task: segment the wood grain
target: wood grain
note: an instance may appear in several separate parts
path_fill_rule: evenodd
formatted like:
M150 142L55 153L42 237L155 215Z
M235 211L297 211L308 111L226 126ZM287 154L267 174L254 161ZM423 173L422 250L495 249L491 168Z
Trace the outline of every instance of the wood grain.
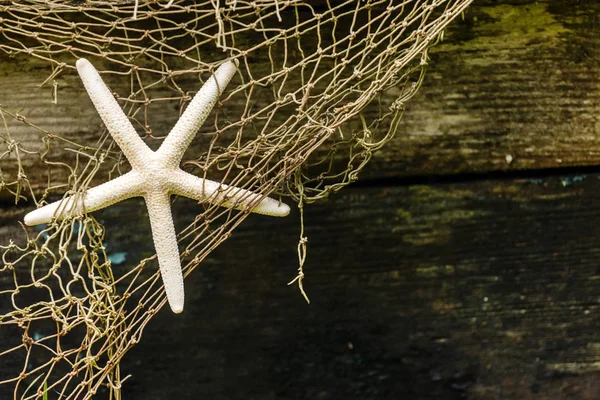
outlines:
M393 141L375 155L371 167L360 176L364 180L405 177L585 166L595 166L600 159L596 144L600 136L600 41L597 24L600 7L596 2L581 2L564 8L562 0L546 0L498 4L492 1L477 1L465 14L464 18L453 23L446 33L445 40L431 51L427 77L419 93L408 104L403 121ZM58 79L58 104L52 104L52 86L37 87L50 73L46 65L34 60L15 62L2 53L0 57L0 104L27 117L28 121L84 145L97 146L103 126L73 70L63 72ZM150 122L156 137L163 137L177 120L179 103L160 104L150 109ZM10 132L29 150L38 151L43 148L37 132L9 119ZM48 174L38 157L30 156L23 159L30 176ZM129 93L129 82L116 76L105 76L112 89L124 97ZM209 139L200 133L192 145L186 160L205 151ZM49 157L73 164L75 155L61 147ZM66 182L70 172L67 168L56 167L51 172L54 183ZM15 174L13 158L0 161L4 173ZM399 93L392 88L384 100L385 104L391 103ZM108 172L103 169L95 178L98 183L106 178ZM200 83L191 81L184 86L193 92ZM374 107L366 110L367 119L376 117ZM160 141L147 138L148 145L156 149ZM270 70L270 65L259 63L252 68ZM153 95L162 93L160 87Z
M447 174L551 168L570 166L597 165L600 158L597 145L600 134L600 38L598 34L597 17L600 11L598 2L583 2L564 7L562 1L520 2L484 2L475 3L467 12L463 21L457 21L448 32L448 39L432 50L430 66L424 86L408 105L402 125L395 140L376 156L374 171L386 176Z

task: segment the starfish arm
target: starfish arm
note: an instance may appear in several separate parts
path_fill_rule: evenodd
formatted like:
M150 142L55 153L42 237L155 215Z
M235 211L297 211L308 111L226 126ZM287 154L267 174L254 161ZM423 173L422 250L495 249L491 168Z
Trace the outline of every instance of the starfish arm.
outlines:
M176 124L172 129L157 152L167 164L169 166L174 167L178 166L185 151L217 102L219 97L234 75L237 70L238 63L236 59L225 63L218 68L213 76L211 76L194 97Z
M126 157L133 166L139 166L143 165L146 158L152 152L141 139L109 89L103 81L99 74L92 64L85 59L81 58L76 62L76 66L85 88L97 111L115 141L121 149Z
M137 196L141 195L140 186L137 182L137 172L132 171L96 187L89 189L82 195L72 196L52 203L35 210L27 214L24 218L25 224L31 226L51 222L53 218L62 219L70 215L79 215L101 209L131 197Z
M239 210L243 210L249 207L251 212L271 216L283 217L288 215L290 211L289 206L277 200L243 189L200 178L178 169L172 180L172 193L192 198L200 202L206 202L226 207L232 207Z
M171 308L174 313L182 313L184 304L184 286L177 241L170 205L170 200L167 191L161 192L149 192L145 197L151 224L152 234L161 274L168 301Z

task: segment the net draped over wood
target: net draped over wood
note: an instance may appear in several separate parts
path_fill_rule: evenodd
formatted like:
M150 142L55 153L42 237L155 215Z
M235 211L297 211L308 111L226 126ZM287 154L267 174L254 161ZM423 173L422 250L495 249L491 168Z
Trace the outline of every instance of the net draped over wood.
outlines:
M199 150L185 153L183 168L196 175L253 190L301 206L324 197L354 181L373 154L393 136L407 100L418 90L427 62L427 50L443 37L443 29L463 12L472 0L298 1L209 1L0 1L0 60L27 63L44 67L39 90L52 92L52 103L61 104L61 81L75 75L74 63L84 56L101 72L143 139L155 149L165 137L153 115L165 107L179 114L207 77L225 60L238 59L240 68L196 138ZM104 227L92 215L59 221L37 229L23 227L20 236L0 245L3 261L0 265L0 364L0 397L33 398L89 399L102 388L118 399L123 380L118 363L126 352L140 340L145 325L166 301L155 257L134 261L124 272L114 273L106 248ZM32 124L19 110L0 106L3 126L0 135L0 196L31 208L70 194L81 194L88 187L125 173L129 166L110 136L99 128L94 142ZM184 274L189 274L248 214L213 205L207 206L179 236ZM302 284L306 239L301 232L298 248L300 267L296 282ZM23 141L16 131L33 134L35 141Z

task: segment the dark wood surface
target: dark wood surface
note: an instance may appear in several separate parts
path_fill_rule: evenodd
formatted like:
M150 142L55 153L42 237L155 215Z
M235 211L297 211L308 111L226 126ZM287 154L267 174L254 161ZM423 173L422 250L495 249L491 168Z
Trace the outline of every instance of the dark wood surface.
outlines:
M425 86L407 108L403 125L390 145L378 153L359 183L306 209L306 232L309 242L305 285L312 302L307 306L296 288L285 286L296 274L299 219L296 209L286 220L252 216L186 280L186 310L181 316L162 309L145 331L142 340L124 359L123 373L133 375L124 385L124 398L133 399L394 399L597 399L600 392L600 175L593 170L599 159L600 115L600 5L594 1L483 1L478 1L448 33L445 42L433 52ZM71 115L76 104L86 102L85 93L69 84L59 106L36 106L27 93L0 103L26 105L22 112L54 130L92 140L99 124L92 108L84 106L78 118L67 123L58 116ZM112 251L127 251L130 266L151 251L150 237L130 236L130 230L150 233L142 202L131 200L96 214L105 224ZM16 222L27 210L17 207L2 210L2 242L22 237ZM197 205L182 199L174 208L178 230L195 216ZM31 73L16 74L4 63L0 88L11 82L37 82ZM589 167L586 174L577 174L563 167ZM170 110L164 123L168 128L175 121Z
M253 216L186 281L187 300L185 313L177 317L164 309L149 327L142 342L125 359L124 370L134 375L125 387L126 397L156 399L169 397L194 398L194 394L216 399L454 399L597 398L599 372L600 284L600 226L600 175L526 180L502 180L421 186L351 187L329 201L308 207L306 215L309 247L305 284L312 303L307 306L296 288L285 285L295 275L298 213L283 221ZM107 219L108 235L118 227Z
M123 373L133 375L124 386L125 398L161 399L165 398L262 399L435 399L596 398L598 391L600 307L599 262L600 174L512 180L492 180L447 184L402 186L351 187L325 202L309 206L306 211L306 231L309 241L306 287L313 304L307 305L296 288L285 285L295 275L298 211L285 220L252 216L186 280L186 311L177 317L164 308L144 332L143 340L124 358ZM95 214L105 225L111 251L128 251L128 261L120 269L151 252L151 242L136 234L132 242L113 240L149 229L141 201L130 200ZM182 200L174 208L177 227L185 226L195 215L193 202ZM13 209L3 220L13 226L23 215ZM23 235L16 232L4 232L17 242Z

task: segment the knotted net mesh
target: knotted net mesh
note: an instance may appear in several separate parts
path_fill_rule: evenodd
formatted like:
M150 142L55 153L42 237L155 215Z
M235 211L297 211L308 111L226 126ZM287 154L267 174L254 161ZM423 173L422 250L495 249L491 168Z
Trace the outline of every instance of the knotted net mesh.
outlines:
M356 180L373 153L393 137L406 101L418 90L426 67L428 49L442 39L445 27L462 13L472 0L277 1L63 1L0 1L0 62L30 66L48 108L65 103L71 86L82 92L74 67L76 59L84 57L97 67L147 145L156 150L168 129L160 119L167 115L178 116L201 85L224 60L238 59L240 68L184 158L183 168L195 175L223 182L302 205L322 198ZM119 360L140 340L144 327L166 302L155 256L137 260L117 272L107 251L104 226L90 214L30 229L9 218L13 229L2 235L0 274L0 397L20 399L89 399L103 388L110 398L119 398L122 381ZM79 130L59 130L34 122L17 107L0 106L0 199L32 208L66 195L81 195L87 188L125 173L130 166L97 119L88 136ZM216 205L206 205L178 237L184 273L187 277L249 214ZM298 248L300 265L295 282L302 286L306 239L301 232ZM73 125L79 114L64 116L64 127ZM14 208L12 214L21 221L23 211ZM1 91L0 104L4 104L9 93Z

